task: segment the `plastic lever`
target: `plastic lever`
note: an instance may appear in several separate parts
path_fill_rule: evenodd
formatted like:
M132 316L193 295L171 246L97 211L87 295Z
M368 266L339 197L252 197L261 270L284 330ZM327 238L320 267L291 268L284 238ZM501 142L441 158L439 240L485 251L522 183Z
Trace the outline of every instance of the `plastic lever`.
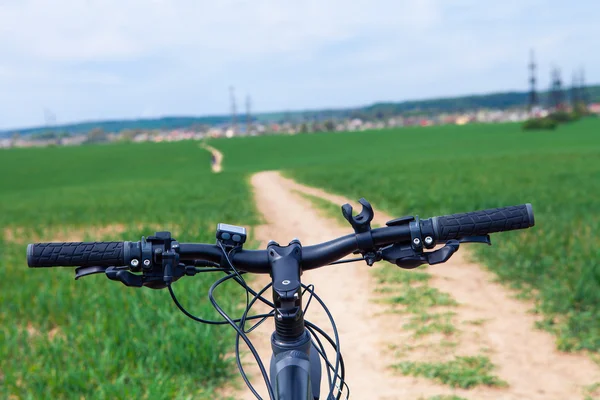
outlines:
M75 269L75 279L78 280L78 279L89 275L101 273L104 273L108 267L102 266L92 266L90 267L79 267Z
M480 243L487 244L491 246L491 240L489 235L486 235L482 236L469 236L463 237L459 239L459 243Z
M432 265L446 262L459 248L459 241L455 240L451 240L446 243L446 245L440 249L436 250L432 252L426 253L428 264Z
M143 287L143 276L134 274L128 271L116 269L115 267L110 267L106 269L106 275L109 279L122 282L125 285L129 287Z
M412 269L424 264L428 264L432 265L446 262L458 249L460 244L458 240L449 240L443 248L430 252L416 252L411 246L405 245L394 245L384 248L381 253L382 259L392 263L404 269Z

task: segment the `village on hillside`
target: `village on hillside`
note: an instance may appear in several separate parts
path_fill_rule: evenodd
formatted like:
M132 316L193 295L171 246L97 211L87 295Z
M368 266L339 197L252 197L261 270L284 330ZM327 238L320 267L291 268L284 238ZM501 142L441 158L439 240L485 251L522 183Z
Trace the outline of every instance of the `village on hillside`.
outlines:
M333 119L321 121L291 122L283 121L268 124L255 122L249 122L242 124L224 124L213 126L203 126L184 129L156 130L136 130L128 129L117 132L106 132L101 129L97 128L85 133L70 135L49 132L38 135L21 135L17 133L8 138L0 139L0 148L23 147L72 146L87 144L115 142L169 142L187 140L201 140L208 137L213 138L243 136L252 136L274 134L294 134L338 131L336 132L374 130L412 126L461 125L476 123L488 123L521 122L533 117L545 117L553 110L538 107L530 111L526 109L494 110L478 110L462 113L441 113L436 115L420 116L405 116L401 115L379 120L365 120L357 118L351 118L340 120ZM587 106L589 113L600 115L600 103L594 103Z

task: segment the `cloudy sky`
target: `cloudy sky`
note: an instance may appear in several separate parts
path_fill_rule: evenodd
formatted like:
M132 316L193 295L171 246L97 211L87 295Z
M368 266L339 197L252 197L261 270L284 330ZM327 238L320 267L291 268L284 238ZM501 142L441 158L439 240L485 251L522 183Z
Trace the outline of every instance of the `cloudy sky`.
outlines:
M235 86L240 109L247 94L251 95L255 111L295 110L328 107L356 106L379 101L392 101L527 88L528 49L535 48L539 66L540 85L547 88L552 64L562 67L564 80L570 82L573 69L585 66L587 82L600 82L600 1L520 0L353 0L239 1L217 0L0 0L0 130L42 125L48 110L56 116L57 123L115 118L223 114L229 111L228 86Z

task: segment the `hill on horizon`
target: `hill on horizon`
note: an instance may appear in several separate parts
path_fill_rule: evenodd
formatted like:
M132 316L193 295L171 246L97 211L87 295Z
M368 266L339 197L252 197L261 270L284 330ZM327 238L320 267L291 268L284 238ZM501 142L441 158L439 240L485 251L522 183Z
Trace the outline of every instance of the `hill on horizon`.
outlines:
M528 99L528 91L509 91L484 94L421 100L413 100L398 102L381 102L366 106L351 108L309 110L258 113L253 115L253 121L262 123L283 122L321 121L329 119L351 118L372 119L379 119L402 114L430 114L448 112L458 112L477 109L506 109L526 106ZM200 125L208 125L212 126L225 124L230 121L230 115L219 115L215 116L173 116L154 118L118 120L90 121L60 125L35 127L0 131L0 137L9 137L16 133L23 135L31 135L52 132L71 134L83 133L98 128L108 132L118 132L128 129L150 130L157 129L175 129L188 128ZM600 101L600 85L593 85L586 88L590 101ZM540 103L545 104L547 100L547 91L539 93Z

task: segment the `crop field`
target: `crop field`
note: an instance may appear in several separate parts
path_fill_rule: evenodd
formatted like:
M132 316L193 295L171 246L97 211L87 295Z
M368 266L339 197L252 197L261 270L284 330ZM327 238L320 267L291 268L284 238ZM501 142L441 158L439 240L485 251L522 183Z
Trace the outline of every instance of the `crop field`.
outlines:
M365 197L376 207L394 215L417 214L424 217L532 202L536 218L536 227L527 231L493 234L493 248L471 245L476 257L496 273L501 280L520 290L521 294L536 300L536 311L545 315L540 327L556 333L558 349L600 351L600 174L600 119L587 119L560 128L555 131L523 132L517 124L450 126L407 128L383 131L247 138L213 141L213 145L225 153L225 171L242 171L269 169L284 169L286 174L302 182L354 198Z
M299 181L354 198L365 197L378 208L393 215L418 214L422 217L532 202L536 217L536 227L523 232L494 234L492 248L470 245L476 256L505 282L536 301L536 311L545 315L540 327L556 333L561 350L600 349L600 120L588 119L547 132L522 132L517 124L426 127L367 132L318 134L213 140L210 144L224 152L224 171L218 175L209 172L210 155L193 141L168 144L125 144L71 148L17 149L0 152L0 305L0 398L16 398L216 398L214 390L237 374L229 357L233 335L228 327L208 327L194 323L176 309L166 291L129 288L98 275L74 282L72 269L27 269L24 245L35 241L136 240L157 230L170 230L179 241L213 241L217 221L252 226L259 222L248 182L250 173L270 169L279 170ZM179 280L174 287L182 303L196 315L215 316L205 293L215 276ZM227 287L220 297L230 312L236 308L242 291ZM417 366L403 365L416 371Z
M0 398L54 398L147 398L215 398L213 389L232 376L234 365L224 356L230 353L233 336L227 327L210 328L193 322L176 309L167 291L129 288L98 275L74 281L73 269L27 269L24 245L34 241L136 240L157 230L170 230L178 240L213 242L216 223L222 221L251 225L257 222L249 189L240 173L224 173L217 176L209 172L209 153L198 148L197 142L181 142L176 144L109 145L74 148L16 149L0 153L2 184L0 191L0 344ZM192 278L183 278L173 285L179 299L193 314L216 317L206 295L208 285L219 276L197 275ZM225 289L218 298L230 312L235 306L233 288Z

